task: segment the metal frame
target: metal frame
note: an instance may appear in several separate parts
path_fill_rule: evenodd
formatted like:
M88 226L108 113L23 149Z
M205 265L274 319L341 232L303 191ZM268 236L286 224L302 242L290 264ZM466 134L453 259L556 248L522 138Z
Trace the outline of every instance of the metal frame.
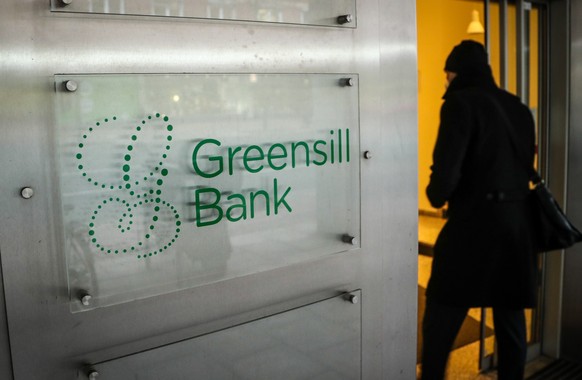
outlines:
M362 288L362 379L407 379L414 376L416 341L416 316L417 262L417 129L417 92L415 6L408 0L357 3L358 28L309 27L232 21L168 19L159 17L51 13L48 0L6 1L0 14L0 34L4 37L0 84L3 89L0 161L5 164L0 174L0 240L7 327L0 316L0 378L84 378L83 367L233 326L321 300L352 289ZM359 73L361 148L373 153L373 159L362 160L361 181L361 249L356 252L239 278L92 311L70 314L58 221L58 189L51 160L54 119L52 77L59 73L188 73ZM32 187L36 194L28 200L21 197L20 188ZM10 330L10 358L6 355ZM0 297L0 314L5 306Z
M549 55L550 69L550 76L548 94L550 105L549 123L546 137L548 142L546 148L547 165L545 170L547 182L558 202L565 206L567 183L568 143L568 130L570 110L570 96L569 92L570 70L569 56L570 56L569 36L570 32L570 0L555 0L550 3L550 40L549 44L551 51ZM561 357L561 345L563 302L564 255L563 251L557 251L546 254L544 260L544 293L542 340L542 353L551 357L557 358Z
M570 65L568 78L569 92L569 118L567 126L565 139L566 171L564 206L573 223L579 227L582 223L582 197L580 196L582 187L582 179L580 175L580 169L582 165L582 157L580 153L582 142L582 86L581 63L582 53L581 43L582 39L582 29L578 20L582 17L582 2L570 0L566 5L569 12L569 37L566 41L570 50L565 60ZM565 251L562 258L563 270L562 294L563 298L562 306L560 342L560 356L578 362L582 362L582 353L580 349L580 343L582 339L582 324L579 317L582 312L582 299L580 295L580 287L582 282L579 274L582 267L581 253L582 247L578 244Z

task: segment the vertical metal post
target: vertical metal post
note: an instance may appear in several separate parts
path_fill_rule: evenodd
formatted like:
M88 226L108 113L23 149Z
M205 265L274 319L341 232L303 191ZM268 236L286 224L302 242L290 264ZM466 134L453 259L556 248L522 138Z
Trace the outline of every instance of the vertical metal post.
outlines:
M530 34L531 32L531 9L532 5L531 2L524 2L524 9L523 14L524 28L523 43L524 41L523 50L523 74L524 78L523 87L523 96L522 100L526 105L530 105L531 79L530 75L531 69L531 52L530 48L531 38Z
M525 77L524 79L524 57L523 53L524 43L525 26L524 19L524 0L516 0L516 15L515 13L516 21L516 95L520 97L522 101L525 101L523 94Z
M489 365L484 360L487 354L485 345L486 333L486 308L482 307L481 310L480 332L479 347L479 359L478 366L479 370L488 369Z
M481 312L479 348L479 357L478 366L480 371L485 371L490 369L494 367L495 355L495 350L491 353L487 352L486 342L487 336L487 317L488 309L484 307L481 308Z
M543 178L548 179L549 157L549 153L548 149L549 143L549 136L550 114L549 110L550 98L550 56L549 47L551 43L550 39L550 19L548 6L545 6L542 12L540 7L538 38L540 43L539 66L538 79L540 86L539 97L538 101L539 107L538 138L538 168Z
M506 89L508 88L508 58L507 25L507 16L508 0L499 0L499 24L500 28L499 33L500 60L499 64L500 70L500 76L499 80L501 88Z
M525 104L529 103L529 38L528 18L526 17L526 8L532 5L528 3L526 4L524 0L516 0L516 50L517 54L516 61L516 66L517 94Z
M549 75L550 60L549 53L549 24L548 5L538 7L539 12L538 17L538 44L539 48L538 63L538 81L539 85L538 102L537 143L537 168L543 178L548 178L548 171L549 164L548 160L549 126L549 88L550 90ZM538 265L540 269L538 300L538 305L534 313L534 327L532 330L532 341L536 342L540 342L542 338L543 318L543 313L545 300L546 278L545 274L546 262L546 256L541 254L538 260Z
M490 0L484 0L484 24L485 33L484 37L485 49L489 56L490 52Z

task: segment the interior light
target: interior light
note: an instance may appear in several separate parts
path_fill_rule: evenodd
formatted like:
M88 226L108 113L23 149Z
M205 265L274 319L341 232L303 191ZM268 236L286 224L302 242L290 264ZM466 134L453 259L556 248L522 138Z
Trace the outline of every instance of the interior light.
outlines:
M178 102L180 100L180 96L178 95L174 95L172 99L173 99L174 102Z
M467 29L467 33L470 34L482 34L485 32L483 26L480 21L479 14L478 10L473 10L472 13L472 20L469 25Z

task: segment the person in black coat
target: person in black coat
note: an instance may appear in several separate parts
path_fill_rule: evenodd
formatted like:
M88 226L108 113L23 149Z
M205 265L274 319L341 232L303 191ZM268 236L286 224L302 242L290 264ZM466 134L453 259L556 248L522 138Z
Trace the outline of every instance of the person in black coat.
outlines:
M484 46L474 41L463 41L453 49L446 62L445 70L449 83L441 110L439 130L433 156L433 162L427 195L432 206L439 209L447 204L448 219L435 243L431 276L427 288L427 301L423 327L422 380L443 379L450 349L470 307L492 307L498 351L498 375L500 380L523 379L526 354L526 330L524 308L535 307L537 267L533 243L532 212L528 206L529 174L535 156L535 128L531 111L515 96L498 88L495 84Z

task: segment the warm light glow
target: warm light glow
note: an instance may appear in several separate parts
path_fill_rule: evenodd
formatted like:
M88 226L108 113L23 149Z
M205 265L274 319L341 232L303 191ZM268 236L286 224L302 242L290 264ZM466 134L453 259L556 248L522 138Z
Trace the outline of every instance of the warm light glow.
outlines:
M178 95L174 95L172 99L173 99L174 102L178 102L180 100L180 96Z
M480 21L479 14L478 10L473 10L472 13L472 20L469 25L467 29L467 33L470 34L483 34L484 32L484 28Z

